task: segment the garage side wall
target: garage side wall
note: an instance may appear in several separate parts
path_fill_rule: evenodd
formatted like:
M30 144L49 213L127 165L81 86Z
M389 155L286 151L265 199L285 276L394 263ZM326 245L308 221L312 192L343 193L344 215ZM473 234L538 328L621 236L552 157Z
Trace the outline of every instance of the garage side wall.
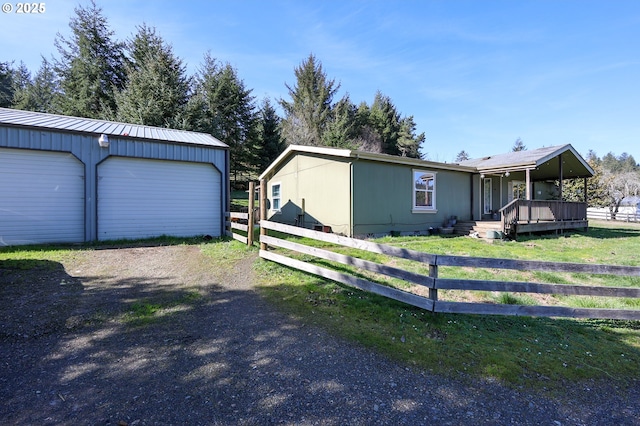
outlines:
M206 163L212 164L222 175L220 204L222 211L220 215L220 232L224 231L224 214L230 201L228 167L228 150L224 148L182 143L175 143L133 138L109 137L110 145L106 148L100 147L98 143L99 134L94 135L7 126L0 126L0 147L36 150L67 152L71 153L83 163L85 174L85 203L84 214L85 230L84 241L97 241L97 175L98 165L108 157L113 156Z

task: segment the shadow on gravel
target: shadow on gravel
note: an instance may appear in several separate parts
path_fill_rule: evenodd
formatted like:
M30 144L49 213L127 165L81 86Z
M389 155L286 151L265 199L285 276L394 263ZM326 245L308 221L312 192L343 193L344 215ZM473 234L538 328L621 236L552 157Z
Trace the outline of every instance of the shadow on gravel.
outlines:
M101 277L71 278L55 261L40 265L49 277L41 282L28 282L28 273L4 263L0 265L3 332L0 342L1 373L0 378L0 416L5 424L214 424L264 425L273 423L334 425L479 423L508 424L597 424L603 417L613 424L637 424L635 407L609 412L590 410L578 414L549 399L509 389L495 383L463 383L410 370L359 347L355 347L271 309L254 291L231 290L221 282L210 282L197 293L171 290L170 277L117 280Z

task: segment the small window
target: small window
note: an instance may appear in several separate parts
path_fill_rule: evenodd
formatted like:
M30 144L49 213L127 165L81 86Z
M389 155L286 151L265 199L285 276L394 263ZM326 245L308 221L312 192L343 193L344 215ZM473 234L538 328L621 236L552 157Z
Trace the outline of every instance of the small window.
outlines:
M271 189L271 194L272 202L271 209L274 210L279 211L281 207L281 190L280 192L281 187L280 183L276 183L278 184L272 184Z
M435 203L436 187L436 174L432 172L417 170L413 170L413 209L419 211L434 211L436 207Z

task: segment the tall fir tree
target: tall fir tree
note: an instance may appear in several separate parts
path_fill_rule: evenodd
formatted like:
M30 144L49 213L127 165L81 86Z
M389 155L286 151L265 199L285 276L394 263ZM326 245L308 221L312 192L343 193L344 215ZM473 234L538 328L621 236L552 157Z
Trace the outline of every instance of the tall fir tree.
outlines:
M10 63L6 62L0 62L0 107L4 107L7 108L12 106L13 102L14 92L13 75L13 71Z
M59 97L62 114L94 118L102 118L111 111L115 110L114 92L121 89L125 84L124 63L124 44L113 40L114 33L110 29L106 18L93 0L87 7L78 6L70 22L71 33L70 38L65 38L59 32L54 43L61 58L55 60L55 69L60 78L60 86L64 96Z
M257 164L256 151L258 136L258 119L252 91L246 88L244 82L239 78L235 69L230 64L220 65L210 54L206 54L198 76L197 91L196 95L199 99L198 103L204 110L200 120L201 126L200 130L211 134L230 146L230 167L233 180L237 182L246 180Z
M400 115L389 97L378 91L375 96L374 101L370 110L370 121L373 126L381 137L382 147L382 152L391 155L401 155L398 145L399 134L401 129L400 120Z
M348 94L338 101L334 106L329 120L325 127L323 135L323 145L335 147L354 149L358 148L357 138L360 133L358 123L356 118L357 114L357 107L352 103Z
M281 133L281 119L278 115L274 107L268 98L264 98L259 113L259 134L257 152L257 160L256 165L259 173L263 171L284 151L286 145Z
M405 117L400 120L400 129L398 137L397 146L401 156L416 158L422 158L421 149L425 139L425 134L423 133L416 135L416 125L413 116Z
M33 88L33 84L30 72L24 63L21 63L13 72L13 94L12 107L21 110L35 110L35 102L32 96Z
M522 140L519 136L514 143L513 147L512 148L512 152L515 152L524 151L527 149Z
M333 79L329 79L323 69L321 62L311 53L308 58L302 62L300 66L295 68L296 83L292 86L286 84L291 100L287 101L281 98L280 102L285 114L283 121L283 134L288 144L310 145L314 146L323 145L323 134L331 115L333 97L340 86Z
M458 163L464 161L468 160L470 159L470 155L464 150L461 150L456 156L454 162Z
M38 112L53 113L61 113L57 108L60 103L59 99L61 95L57 78L52 64L47 59L43 57L40 67L34 77L30 95L33 104L33 110Z
M175 56L171 48L156 32L154 28L143 25L138 28L138 32L128 44L129 60L126 67L127 73L127 82L123 90L115 94L116 120L159 127L185 127L182 118L190 93L191 81L186 75L186 70L180 59Z

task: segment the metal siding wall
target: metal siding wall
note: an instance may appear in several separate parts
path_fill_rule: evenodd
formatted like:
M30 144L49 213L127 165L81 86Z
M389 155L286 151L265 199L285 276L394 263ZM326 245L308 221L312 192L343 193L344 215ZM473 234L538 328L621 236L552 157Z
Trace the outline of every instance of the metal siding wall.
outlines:
M222 198L221 209L225 210L230 195L224 187L229 180L228 169L228 149L213 147L184 144L158 142L128 138L110 137L110 145L107 149L99 147L98 142L99 134L91 135L69 132L22 128L0 125L0 147L70 152L76 156L85 166L85 241L92 241L97 239L97 205L96 201L97 181L97 165L110 156L116 156L210 163L221 173L223 187L220 194ZM222 217L221 222L224 227L224 211L220 211Z

